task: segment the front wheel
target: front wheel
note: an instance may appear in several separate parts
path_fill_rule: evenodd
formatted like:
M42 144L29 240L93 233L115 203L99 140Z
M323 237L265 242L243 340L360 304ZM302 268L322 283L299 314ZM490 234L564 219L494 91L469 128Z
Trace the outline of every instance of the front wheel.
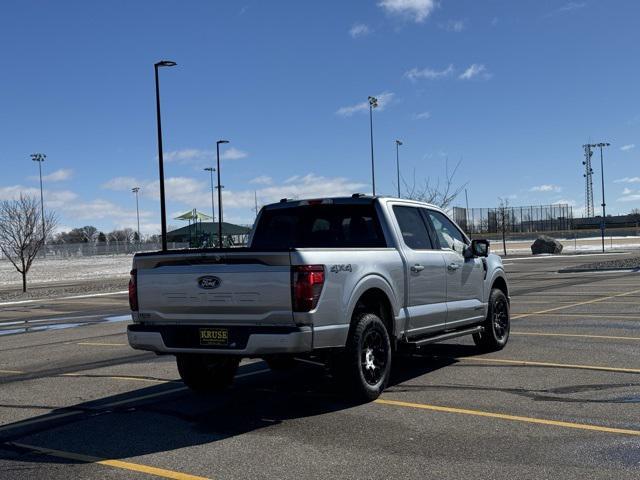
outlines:
M342 354L337 370L356 399L362 401L371 401L377 399L388 383L391 369L392 354L389 334L382 320L376 314L366 313L360 315L355 321L351 328L345 351Z
M507 343L510 331L510 312L508 299L504 293L498 289L492 289L489 299L489 305L487 317L483 325L485 330L480 334L474 334L473 339L476 345L485 352L501 350Z
M181 378L187 387L196 392L201 393L206 393L215 391L219 391L227 387L232 383L240 361L240 357L202 354L178 354L176 358L178 370Z

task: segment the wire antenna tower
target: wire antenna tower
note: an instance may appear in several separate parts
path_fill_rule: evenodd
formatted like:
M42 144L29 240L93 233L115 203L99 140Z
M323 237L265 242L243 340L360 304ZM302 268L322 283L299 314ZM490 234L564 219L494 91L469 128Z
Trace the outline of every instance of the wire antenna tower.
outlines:
M590 144L583 145L584 151L585 159L582 163L585 168L585 172L583 175L585 179L585 216L588 218L595 216L594 206L593 189L593 170L591 166L591 158L593 154L592 150L591 150L594 145Z

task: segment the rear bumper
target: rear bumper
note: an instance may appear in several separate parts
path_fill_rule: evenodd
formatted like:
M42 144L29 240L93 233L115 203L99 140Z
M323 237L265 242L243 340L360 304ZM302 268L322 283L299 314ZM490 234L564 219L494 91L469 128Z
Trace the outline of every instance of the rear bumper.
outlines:
M129 344L133 349L146 350L161 353L204 353L249 356L257 356L269 354L298 353L311 351L313 346L313 331L311 327L229 327L231 333L229 346L223 347L218 346L212 347L199 345L198 332L199 326L153 325L134 324L128 326L127 331Z

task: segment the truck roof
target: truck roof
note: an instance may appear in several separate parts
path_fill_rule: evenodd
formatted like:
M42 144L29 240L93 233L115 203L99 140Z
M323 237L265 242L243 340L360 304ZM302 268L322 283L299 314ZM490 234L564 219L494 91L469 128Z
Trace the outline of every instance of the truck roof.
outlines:
M377 200L399 200L405 202L423 206L427 206L440 209L438 206L424 202L388 196L370 195L357 193L350 196L328 197L301 199L291 199L283 198L277 203L268 204L263 207L267 210L285 208L291 208L301 206L316 205L345 204L358 205L369 204Z

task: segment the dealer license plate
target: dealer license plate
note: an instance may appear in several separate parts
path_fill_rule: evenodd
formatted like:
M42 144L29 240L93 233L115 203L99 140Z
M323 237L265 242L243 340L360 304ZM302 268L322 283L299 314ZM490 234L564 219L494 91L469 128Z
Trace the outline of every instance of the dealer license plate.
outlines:
M218 346L227 346L229 341L229 330L226 328L200 328L199 333L200 345L211 346L213 345Z

